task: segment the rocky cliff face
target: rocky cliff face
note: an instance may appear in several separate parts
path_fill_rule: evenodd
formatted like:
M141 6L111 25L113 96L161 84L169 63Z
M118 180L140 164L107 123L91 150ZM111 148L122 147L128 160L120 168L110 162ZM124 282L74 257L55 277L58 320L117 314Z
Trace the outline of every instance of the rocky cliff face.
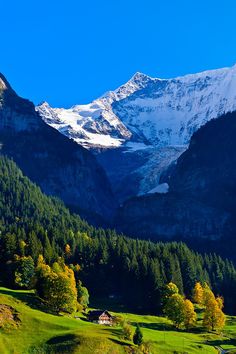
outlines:
M0 129L18 132L27 131L33 131L40 129L43 125L37 117L37 113L35 111L33 103L25 99L20 98L13 90L8 82L0 72Z
M130 236L158 240L167 240L176 239L189 241L192 239L197 239L216 240L222 238L230 229L230 214L223 210L213 207L211 207L192 198L184 197L180 194L171 192L167 194L162 194L158 193L130 199L120 208L116 216L115 225L118 230Z
M116 222L123 232L144 237L165 238L191 238L220 239L228 236L233 237L236 229L236 156L235 152L236 144L236 113L229 113L219 118L210 122L196 132L191 139L189 148L179 158L173 169L161 180L169 184L169 192L162 194L158 193L138 198L134 198L126 202L120 210Z
M42 121L31 102L21 98L14 92L5 78L1 74L0 81L0 135L1 153L12 157L27 176L41 187L44 192L60 197L66 204L79 211L91 221L96 217L109 218L114 210L115 204L109 182L103 169L97 162L95 157L88 151L71 140L62 135Z
M236 133L236 112L228 113L217 120L213 120L197 131L192 138L188 150L179 158L174 170L168 178L168 182L170 186L170 191L175 191L183 195L193 197L208 205L220 208L233 213L236 209L236 202L235 198L236 190L236 156L234 152L236 145L235 135Z

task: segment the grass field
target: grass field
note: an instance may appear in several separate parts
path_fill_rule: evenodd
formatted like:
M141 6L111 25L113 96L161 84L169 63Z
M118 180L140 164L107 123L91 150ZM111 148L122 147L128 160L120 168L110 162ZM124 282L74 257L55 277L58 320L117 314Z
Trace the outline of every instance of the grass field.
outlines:
M0 288L0 304L5 304L13 307L19 313L20 323L19 327L15 329L0 331L0 354L7 354L11 353L18 354L49 354L65 353L92 354L114 354L127 353L132 347L132 343L122 339L121 327L108 327L86 322L81 314L78 319L66 316L56 316L45 312L39 309L40 306L32 292L11 290L4 288ZM202 331L199 324L194 332L179 331L175 331L169 321L164 318L155 316L147 316L124 313L118 313L135 327L138 322L142 328L145 342L151 342L151 354L166 353L166 354L173 353L217 353L216 347L220 346L224 349L230 349L236 346L236 341L232 338L236 336L236 317L228 317L226 327L224 332L224 336L210 333L206 333Z

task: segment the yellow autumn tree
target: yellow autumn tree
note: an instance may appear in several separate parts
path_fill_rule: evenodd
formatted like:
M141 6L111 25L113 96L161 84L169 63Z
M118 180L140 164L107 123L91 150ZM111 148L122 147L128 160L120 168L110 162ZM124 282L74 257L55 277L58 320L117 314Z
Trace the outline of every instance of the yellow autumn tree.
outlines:
M40 274L45 274L50 272L50 266L46 264L44 259L43 255L40 254L38 257L36 269L37 276L42 275Z
M68 258L71 256L71 248L69 244L66 244L65 247L65 257Z
M222 310L224 305L224 301L223 297L219 296L215 298L217 299L216 300L220 309Z
M45 262L44 258L42 254L41 253L38 257L37 262L37 268L41 268L42 266L43 264L44 266Z
M215 299L215 296L213 292L210 287L209 287L207 283L206 282L203 286L203 297L202 304L205 306L207 306L208 302L213 300L212 299L216 300Z
M54 263L51 269L51 282L49 279L49 286L47 296L48 300L51 306L55 308L56 311L63 310L71 313L75 311L77 307L77 292L76 283L73 270L68 267L68 266L64 264L62 259L60 259Z
M209 297L206 303L206 307L203 319L203 324L206 329L214 331L215 330L222 330L225 324L225 316L221 308L219 307L222 305L222 301L219 306L219 301L218 301L213 297Z
M165 288L165 296L168 297L172 296L174 294L178 294L179 292L179 290L176 284L172 282L171 282L167 284Z
M200 282L196 282L196 283L193 290L193 302L197 304L202 304L203 302L203 297L204 291Z
M59 258L52 266L46 265L42 256L40 256L38 260L38 264L36 270L36 275L37 279L36 284L36 289L38 294L48 305L52 309L57 312L61 310L71 313L77 310L77 292L76 283L73 270L66 266L62 258Z
M186 299L184 301L184 324L187 330L188 329L192 328L195 325L197 316L195 310L194 311L194 306L192 302L190 300Z
M20 253L23 257L25 254L25 249L27 245L25 241L23 240L19 240L19 247Z

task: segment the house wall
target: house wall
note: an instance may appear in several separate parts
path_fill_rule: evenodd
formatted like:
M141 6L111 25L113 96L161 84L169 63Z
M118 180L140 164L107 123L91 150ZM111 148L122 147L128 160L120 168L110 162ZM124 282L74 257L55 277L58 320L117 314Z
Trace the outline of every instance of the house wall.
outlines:
M112 322L109 320L104 319L102 320L99 319L98 322L98 324L106 324L110 325Z

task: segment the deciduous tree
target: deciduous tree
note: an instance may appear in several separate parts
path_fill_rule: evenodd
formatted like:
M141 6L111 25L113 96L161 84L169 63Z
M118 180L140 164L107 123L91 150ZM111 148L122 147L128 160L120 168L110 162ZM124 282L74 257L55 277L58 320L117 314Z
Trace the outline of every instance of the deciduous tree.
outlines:
M133 330L131 325L124 321L122 325L122 330L124 339L128 340L132 340L132 336Z
M193 302L198 304L202 304L203 302L203 294L204 292L202 286L200 282L196 282L193 290Z
M218 302L215 298L211 297L212 298L209 298L206 304L206 307L203 320L203 325L205 326L207 330L222 330L225 324L225 316L222 310L219 306Z
M176 328L179 328L183 323L185 319L185 304L183 296L175 293L176 294L171 295L167 300L164 308L164 312L166 315L173 323Z
M70 313L74 312L77 308L77 292L75 279L73 270L71 269L63 263L62 259L59 259L59 261L54 263L52 267L50 267L44 263L42 257L40 257L38 263L36 271L37 276L36 289L38 290L38 294L44 299L53 310L57 311L61 310L66 311Z
M179 293L179 289L178 289L177 285L172 282L171 282L166 285L165 286L163 290L162 301L163 309L165 306L167 301L173 294L177 294Z
M35 271L34 262L31 256L26 257L24 256L20 257L16 255L15 264L15 284L18 286L28 288L30 287Z
M188 329L189 329L195 325L197 316L195 311L194 308L193 304L190 300L186 299L184 301L184 313L185 311L184 318L184 324L187 330Z
M89 301L89 293L87 288L83 286L81 281L79 280L77 283L77 299L79 304L81 305L83 309L86 309L88 307Z

